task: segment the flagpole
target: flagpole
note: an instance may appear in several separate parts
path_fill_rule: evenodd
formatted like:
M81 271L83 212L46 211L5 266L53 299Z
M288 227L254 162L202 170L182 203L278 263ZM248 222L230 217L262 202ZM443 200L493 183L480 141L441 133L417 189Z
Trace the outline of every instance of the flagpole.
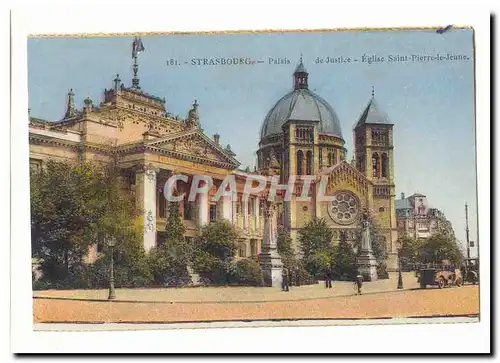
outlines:
M134 59L133 66L133 74L134 74L132 82L132 87L135 89L140 89L139 83L139 79L137 76L138 71L137 54L138 53L134 52L133 61Z
M466 234L467 252L467 257L470 258L470 246L469 235L468 218L468 207L466 202L465 204L465 209L466 227Z

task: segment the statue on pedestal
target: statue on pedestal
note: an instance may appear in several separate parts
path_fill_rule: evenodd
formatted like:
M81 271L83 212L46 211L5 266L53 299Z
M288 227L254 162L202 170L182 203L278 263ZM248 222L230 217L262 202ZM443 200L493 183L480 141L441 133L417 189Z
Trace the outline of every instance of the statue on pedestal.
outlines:
M277 206L276 202L268 200L267 196L264 196L262 205L264 218L263 240L261 253L259 255L259 263L263 272L264 278L264 282L266 286L281 286L282 280L282 270L283 266L280 255L277 250Z
M377 272L377 263L376 259L373 254L371 244L371 235L370 230L371 224L369 218L368 212L366 210L362 216L361 227L362 225L362 231L361 250L357 259L357 263L359 272L363 277L365 281L374 281L378 279Z

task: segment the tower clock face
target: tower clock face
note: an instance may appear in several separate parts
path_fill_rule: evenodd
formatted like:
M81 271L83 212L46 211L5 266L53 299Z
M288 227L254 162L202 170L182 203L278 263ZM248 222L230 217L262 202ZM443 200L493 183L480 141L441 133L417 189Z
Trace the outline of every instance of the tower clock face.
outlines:
M335 199L329 202L328 211L330 216L336 223L344 225L348 225L354 223L358 217L360 212L360 204L359 200L353 193L346 191L337 191L333 196Z

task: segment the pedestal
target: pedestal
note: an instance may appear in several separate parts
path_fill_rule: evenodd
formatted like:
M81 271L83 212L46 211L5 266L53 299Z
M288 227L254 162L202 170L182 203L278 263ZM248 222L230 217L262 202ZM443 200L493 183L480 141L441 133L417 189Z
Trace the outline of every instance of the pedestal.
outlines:
M259 254L259 263L263 273L264 279L264 285L270 287L281 287L282 281L282 272L283 266L280 255L274 250L269 251L264 251Z
M362 250L360 255L357 259L358 271L363 277L364 281L375 281L378 279L377 272L377 262L371 251L367 250Z

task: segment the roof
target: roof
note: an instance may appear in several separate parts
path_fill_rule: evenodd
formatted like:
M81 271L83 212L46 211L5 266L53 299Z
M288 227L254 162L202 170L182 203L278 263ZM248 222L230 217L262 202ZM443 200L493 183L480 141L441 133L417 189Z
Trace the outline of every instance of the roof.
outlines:
M307 88L302 88L291 91L281 98L271 109L268 113L263 123L261 130L261 138L275 134L279 134L283 132L282 127L288 120L307 121L314 121L319 122L318 129L319 132L331 134L343 138L339 119L331 106L322 98Z
M408 198L403 199L395 200L395 208L398 209L411 209L413 208L410 203Z
M302 61L302 59L299 64L297 66L294 73L307 73L307 70L306 70L304 65Z
M361 126L365 124L381 124L390 125L391 123L388 117L379 107L374 97L372 97L369 102L367 106L357 122L356 127Z

